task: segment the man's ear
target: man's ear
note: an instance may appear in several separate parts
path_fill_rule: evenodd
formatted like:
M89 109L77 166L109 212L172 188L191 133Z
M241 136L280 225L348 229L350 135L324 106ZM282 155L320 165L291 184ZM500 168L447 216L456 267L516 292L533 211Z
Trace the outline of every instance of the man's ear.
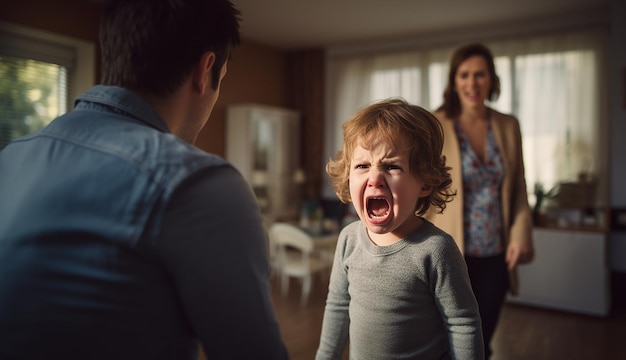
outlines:
M195 89L203 94L207 91L207 87L211 86L212 67L215 65L215 53L211 51L206 51L202 56L196 64L192 73L192 81Z

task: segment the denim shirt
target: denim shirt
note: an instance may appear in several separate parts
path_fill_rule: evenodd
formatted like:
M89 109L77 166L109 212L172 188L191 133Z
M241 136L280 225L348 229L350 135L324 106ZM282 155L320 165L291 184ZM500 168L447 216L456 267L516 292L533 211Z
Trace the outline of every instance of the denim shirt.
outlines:
M206 153L180 140L170 133L163 119L149 104L129 91L119 88L98 85L76 100L75 110L57 119L40 131L14 142L2 152L0 186L11 191L6 193L0 208L2 216L2 231L11 231L1 235L11 238L29 237L33 234L70 229L76 233L94 233L131 245L135 245L144 230L151 236L159 225L160 210L178 184L193 173L206 166L225 165L224 159ZM144 229L151 211L156 218L151 229Z
M205 153L171 134L164 121L152 106L131 92L122 88L98 85L76 99L74 111L58 118L42 130L12 142L0 154L0 358L47 358L116 359L137 358L194 359L198 347L178 299L162 268L149 250L157 237L166 205L177 186L198 171L217 166L229 166L222 158Z

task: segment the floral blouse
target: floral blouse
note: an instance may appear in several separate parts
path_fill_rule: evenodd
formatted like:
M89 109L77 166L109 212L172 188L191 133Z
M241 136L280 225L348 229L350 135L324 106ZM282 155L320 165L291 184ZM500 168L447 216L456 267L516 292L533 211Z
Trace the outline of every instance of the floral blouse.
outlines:
M491 121L487 120L487 142L486 155L484 163L473 150L466 135L457 122L455 126L461 152L464 199L464 222L465 254L469 256L482 257L497 255L503 251L502 240L502 220L500 196L500 190L504 175L503 162L491 128Z

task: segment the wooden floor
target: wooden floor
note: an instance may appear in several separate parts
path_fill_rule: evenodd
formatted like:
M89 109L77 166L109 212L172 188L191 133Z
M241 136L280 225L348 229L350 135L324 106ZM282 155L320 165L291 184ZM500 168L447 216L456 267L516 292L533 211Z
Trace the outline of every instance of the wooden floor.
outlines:
M505 304L497 330L492 343L494 353L491 360L561 360L601 360L626 359L626 275L622 274L613 276L613 305L609 317L597 317L510 304ZM300 284L295 280L291 281L288 295L282 298L278 281L272 280L272 292L274 304L282 335L292 360L313 360L318 345L327 288L328 284L327 280L317 277L314 282L314 289L306 306L300 305ZM346 350L344 358L348 359Z

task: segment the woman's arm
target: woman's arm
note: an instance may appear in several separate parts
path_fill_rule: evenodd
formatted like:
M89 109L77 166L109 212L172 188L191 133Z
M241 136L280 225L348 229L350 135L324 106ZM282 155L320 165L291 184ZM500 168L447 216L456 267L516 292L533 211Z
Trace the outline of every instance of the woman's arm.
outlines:
M510 131L511 143L511 150L514 157L515 171L510 175L514 177L511 180L513 185L509 193L510 199L511 219L509 233L509 240L506 252L506 260L509 270L514 269L517 265L532 262L534 255L534 250L532 240L532 220L530 208L528 202L523 159L521 130L517 119L514 119L513 123L506 131Z

